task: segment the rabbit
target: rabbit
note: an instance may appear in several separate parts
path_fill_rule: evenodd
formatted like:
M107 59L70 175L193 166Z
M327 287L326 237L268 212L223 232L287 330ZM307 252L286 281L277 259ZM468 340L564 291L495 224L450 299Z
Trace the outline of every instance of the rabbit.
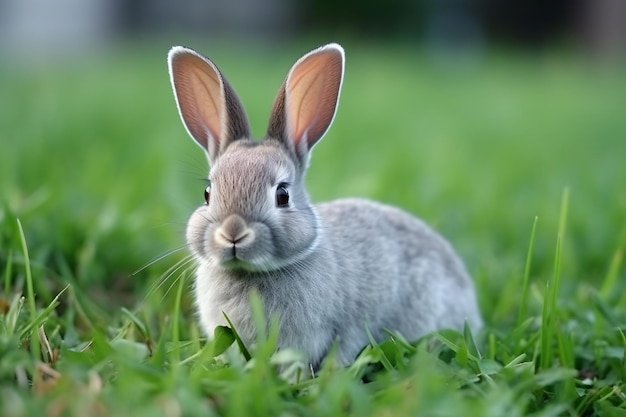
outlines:
M211 338L217 326L226 325L225 313L245 344L254 344L256 331L249 304L250 290L258 291L268 317L276 317L279 326L277 349L296 349L304 353L312 369L319 369L330 348L336 344L336 362L348 366L370 341L368 333L378 342L386 337L386 329L400 332L408 340L415 340L428 333L446 328L461 330L467 322L474 331L480 329L482 322L474 286L463 263L448 242L422 221L400 209L364 199L349 198L313 205L306 191L304 180L312 148L325 135L335 116L344 74L344 50L339 44L331 43L305 54L291 68L275 99L266 136L260 141L251 141L247 116L234 90L214 63L194 50L179 46L172 47L168 55L169 75L179 113L187 132L206 152L210 166L209 181L204 193L205 203L192 214L187 224L186 239L195 262L194 297L202 330Z

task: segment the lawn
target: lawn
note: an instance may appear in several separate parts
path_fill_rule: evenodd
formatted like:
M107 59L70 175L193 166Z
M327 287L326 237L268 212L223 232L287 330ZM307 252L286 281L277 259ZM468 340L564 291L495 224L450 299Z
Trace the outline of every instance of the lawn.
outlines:
M188 137L179 120L167 76L165 57L169 44L159 41L152 45L129 44L62 63L0 65L0 415L257 416L421 415L454 416L626 416L626 273L622 262L626 239L626 66L599 64L570 52L545 50L541 52L488 51L458 62L415 45L345 43L347 63L343 92L334 126L314 150L307 180L313 200L322 201L345 196L364 196L400 206L429 222L455 245L474 277L486 326L482 334L443 332L409 343L397 334L384 343L368 347L351 367L339 369L330 358L315 378L277 373L276 364L290 361L287 355L273 355L272 332L252 350L248 362L233 349L219 357L234 336L225 330L220 340L205 342L198 328L190 301L192 278L185 266L184 229L188 214L203 201L206 156ZM240 95L257 137L263 134L274 95L294 59L316 44L300 42L271 48L202 42L190 44L216 61Z

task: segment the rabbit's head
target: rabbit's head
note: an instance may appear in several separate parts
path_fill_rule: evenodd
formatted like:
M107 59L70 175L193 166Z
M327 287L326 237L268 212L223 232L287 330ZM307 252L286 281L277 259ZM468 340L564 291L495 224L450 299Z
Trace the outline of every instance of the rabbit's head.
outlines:
M206 151L210 165L209 184L205 191L206 204L197 209L190 218L187 229L187 240L195 256L204 262L215 263L233 272L266 272L286 267L302 260L315 249L321 232L317 218L304 187L304 176L311 149L327 131L335 115L343 77L344 59L343 49L338 44L330 44L308 53L298 60L290 70L275 100L266 137L259 141L249 139L248 120L241 104L234 91L220 71L210 60L194 51L183 47L173 47L168 56L170 76L181 118L191 137Z

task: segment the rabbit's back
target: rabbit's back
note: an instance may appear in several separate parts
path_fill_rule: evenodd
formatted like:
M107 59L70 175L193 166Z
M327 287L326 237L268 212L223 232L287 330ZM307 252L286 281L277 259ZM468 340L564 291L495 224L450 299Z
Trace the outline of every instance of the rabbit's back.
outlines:
M399 330L407 339L414 339L434 330L445 328L462 329L466 320L475 329L479 329L481 322L473 284L461 260L447 241L422 221L400 209L364 199L343 199L318 205L317 209L328 246L327 250L331 253L337 266L337 275L341 277L340 288L349 293L348 301L344 308L348 309L357 324L363 329L366 323L376 338L384 338L383 329Z

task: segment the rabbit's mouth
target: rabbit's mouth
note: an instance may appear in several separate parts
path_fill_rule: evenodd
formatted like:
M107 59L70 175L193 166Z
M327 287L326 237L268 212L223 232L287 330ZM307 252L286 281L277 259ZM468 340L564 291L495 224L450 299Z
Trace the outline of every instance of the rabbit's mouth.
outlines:
M233 271L239 271L254 272L266 269L261 267L255 258L252 253L250 253L251 248L246 245L241 245L234 243L229 245L224 245L218 249L215 255L220 265L225 269Z
M259 273L257 272L267 272L267 268L264 267L235 256L234 256L226 260L221 260L221 265L224 269L234 272Z
M291 264L291 261L285 263L277 262L277 260L265 253L250 253L245 250L241 250L235 245L229 248L223 248L217 255L217 259L220 266L229 273L238 274L266 274L280 269L287 265Z

